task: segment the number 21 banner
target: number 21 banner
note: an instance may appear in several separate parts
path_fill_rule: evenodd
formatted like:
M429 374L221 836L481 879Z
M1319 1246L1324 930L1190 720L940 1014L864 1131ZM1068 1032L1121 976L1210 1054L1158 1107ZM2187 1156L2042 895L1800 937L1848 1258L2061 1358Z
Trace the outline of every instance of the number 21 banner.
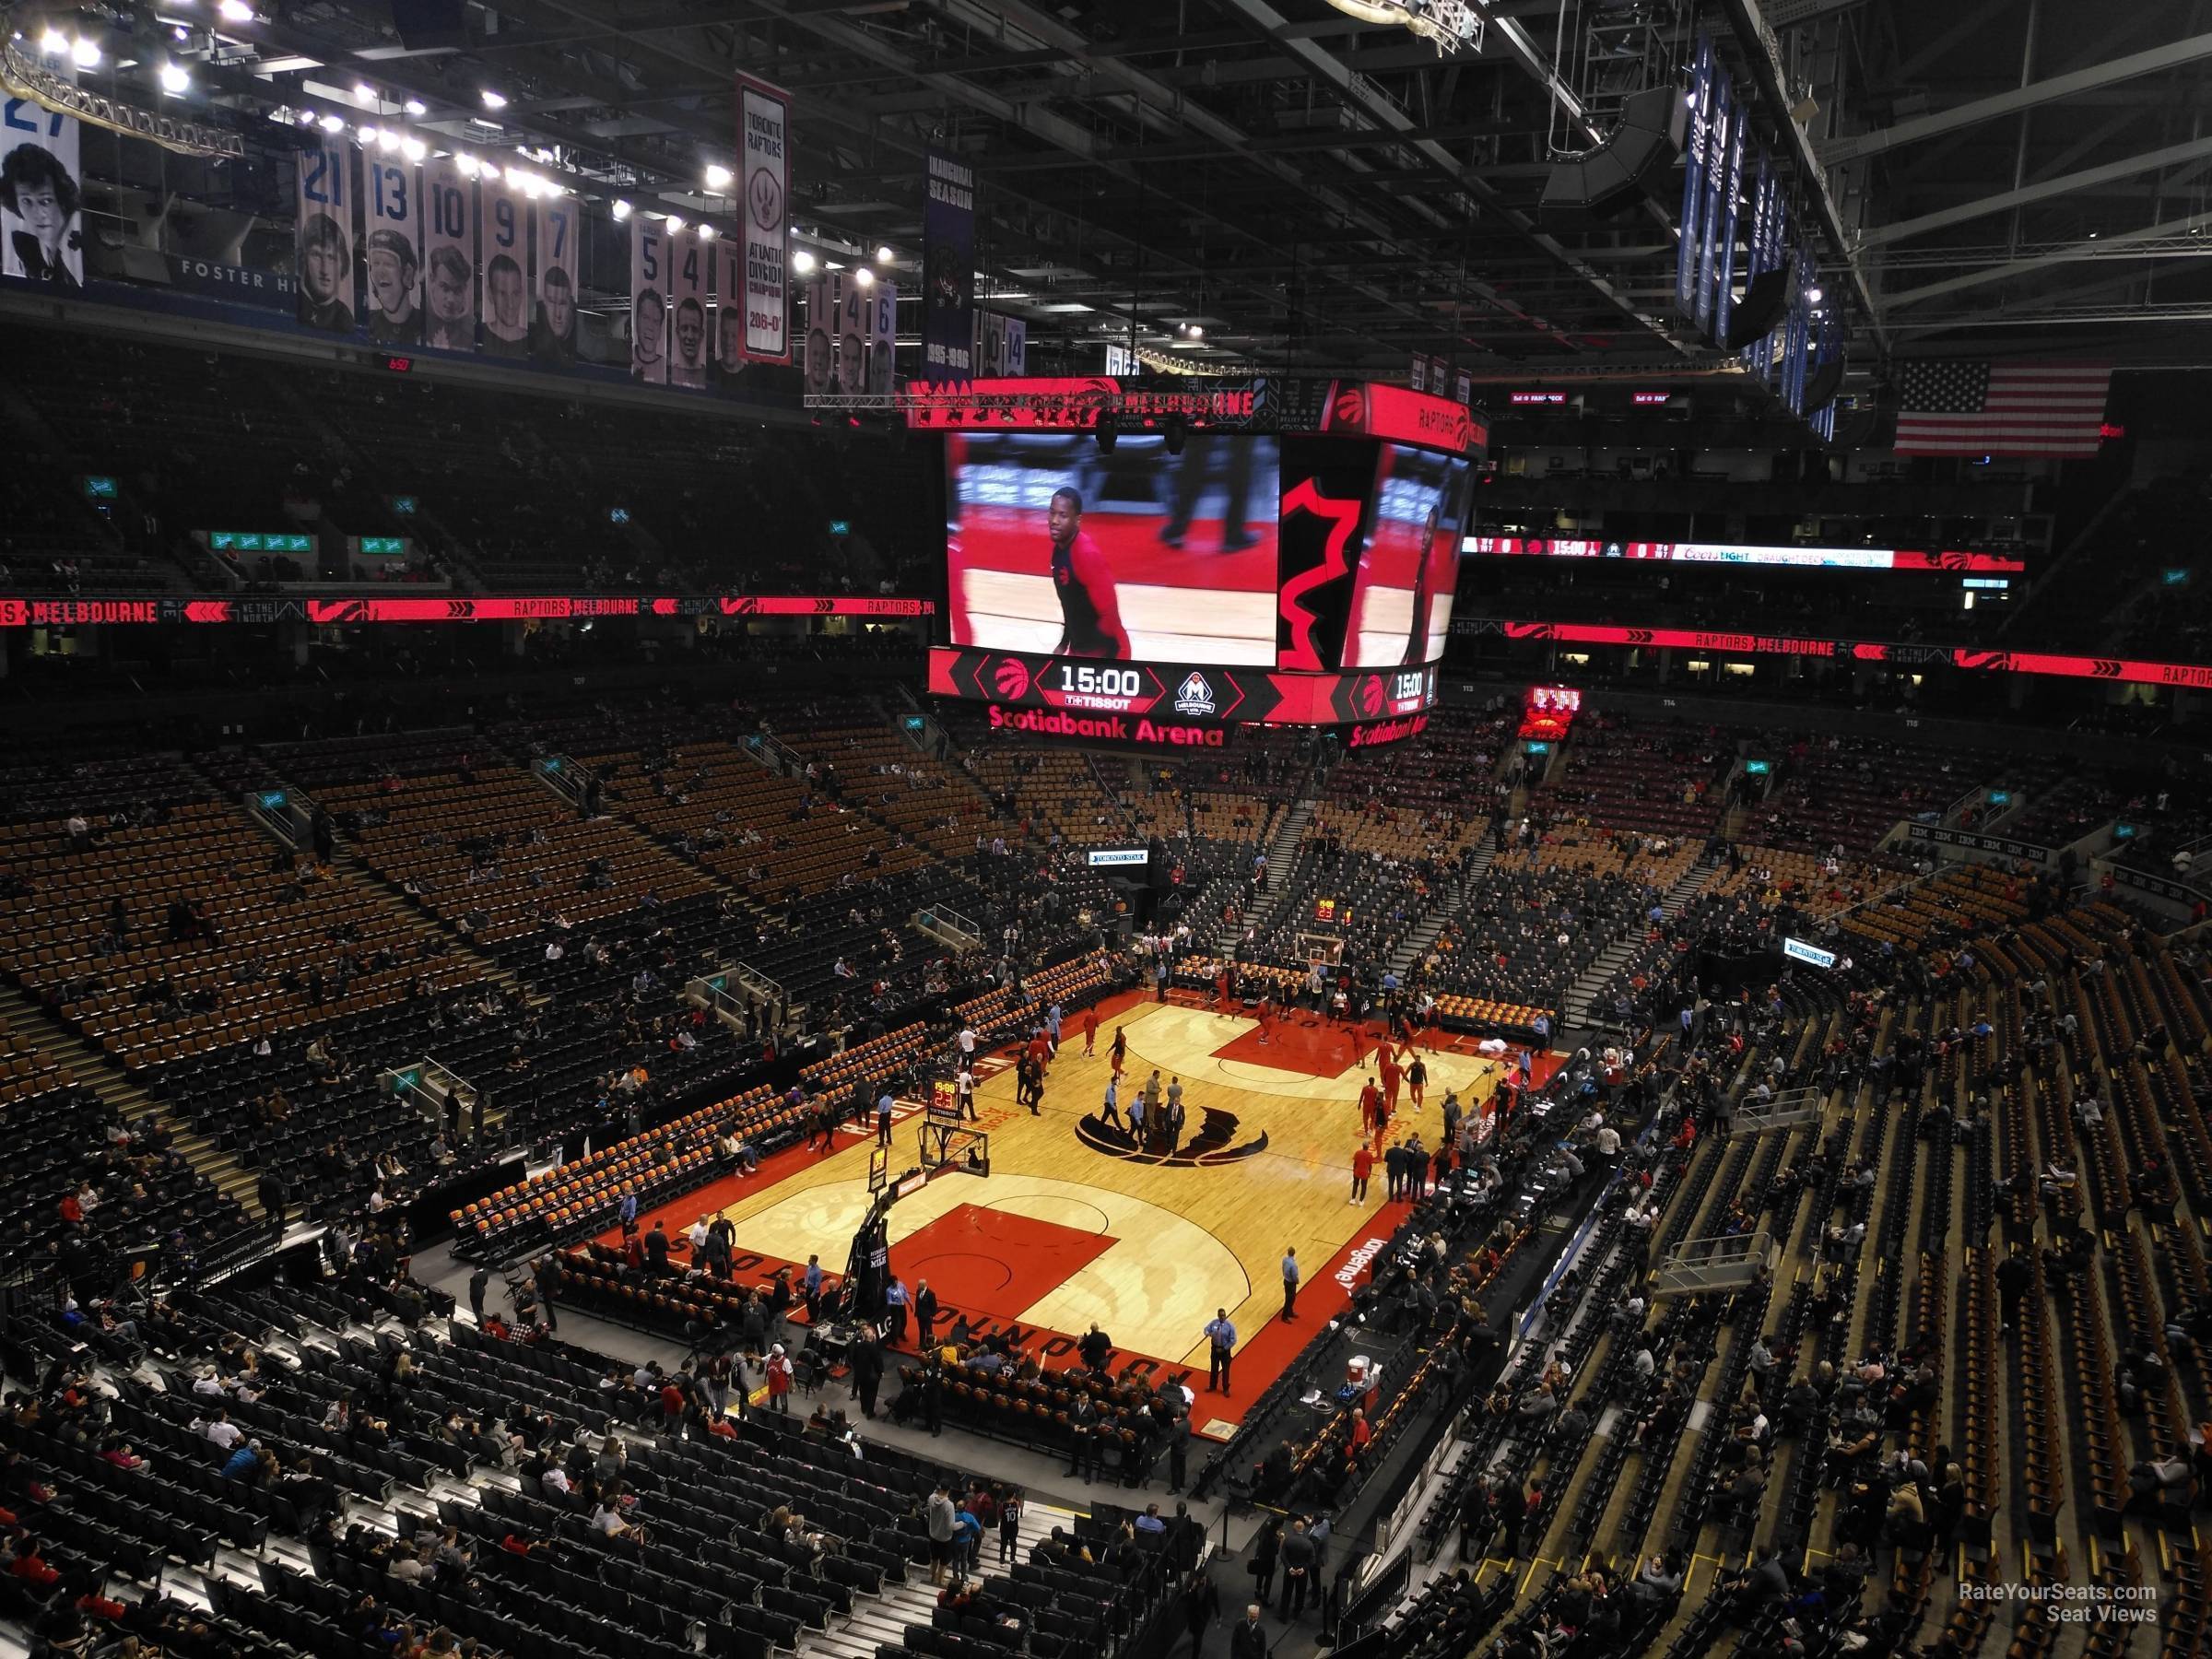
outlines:
M306 326L347 334L354 330L354 224L351 186L351 147L335 142L324 142L301 150L297 154L298 320Z
M82 206L79 121L26 98L0 99L0 153L6 156L6 190L0 191L0 275L81 289L84 278L80 212Z

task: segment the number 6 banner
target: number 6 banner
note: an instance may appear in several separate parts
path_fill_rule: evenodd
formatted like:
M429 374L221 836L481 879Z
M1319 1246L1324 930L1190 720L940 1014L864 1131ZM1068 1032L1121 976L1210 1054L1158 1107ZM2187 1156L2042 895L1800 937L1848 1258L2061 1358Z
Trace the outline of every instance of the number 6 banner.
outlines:
M452 157L429 160L422 173L426 216L424 238L427 309L426 345L449 350L474 351L476 343L476 231L473 182L463 178Z
M306 326L347 334L355 327L352 192L350 186L352 150L339 144L327 141L300 151L297 156L298 320Z
M742 75L737 77L739 124L738 141L744 215L743 304L745 356L756 361L784 363L790 362L788 272L789 221L788 96L782 90Z

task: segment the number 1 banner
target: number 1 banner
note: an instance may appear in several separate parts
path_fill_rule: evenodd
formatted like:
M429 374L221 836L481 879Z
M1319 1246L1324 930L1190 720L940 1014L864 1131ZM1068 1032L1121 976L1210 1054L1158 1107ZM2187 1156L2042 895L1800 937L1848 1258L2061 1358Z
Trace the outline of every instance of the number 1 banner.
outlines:
M474 182L464 179L452 158L437 158L425 165L422 182L426 216L423 237L427 312L425 345L450 350L474 351L476 341L476 271L477 245Z
M529 295L528 203L520 192L497 174L488 171L479 191L483 243L482 333L481 349L486 355L515 359L528 356L530 314Z
M0 189L0 275L80 290L84 281L81 222L81 131L78 120L24 98L0 99L0 151L6 155L6 189Z
M305 326L348 334L354 330L354 225L350 182L352 152L348 146L325 140L297 154L297 193L298 320Z
M421 205L418 171L414 164L364 154L363 193L365 219L366 313L370 338L382 345L411 346L419 344L422 333Z
M738 78L740 182L744 193L744 282L742 298L745 356L756 361L787 363L791 360L788 286L789 218L788 96L782 90L742 75Z

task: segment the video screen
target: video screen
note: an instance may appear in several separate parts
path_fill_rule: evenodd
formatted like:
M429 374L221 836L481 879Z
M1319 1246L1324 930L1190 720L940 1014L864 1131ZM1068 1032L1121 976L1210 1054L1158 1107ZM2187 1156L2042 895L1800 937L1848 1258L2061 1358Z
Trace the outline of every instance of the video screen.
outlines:
M1342 665L1346 669L1411 665L1441 659L1448 638L1461 541L1468 504L1470 467L1465 459L1385 441L1379 448L1371 532L1359 562Z
M1123 435L1108 453L1088 434L969 433L947 436L948 615L953 645L1121 661L1274 666L1277 651L1278 450L1273 438L1192 432L1172 456L1163 437Z

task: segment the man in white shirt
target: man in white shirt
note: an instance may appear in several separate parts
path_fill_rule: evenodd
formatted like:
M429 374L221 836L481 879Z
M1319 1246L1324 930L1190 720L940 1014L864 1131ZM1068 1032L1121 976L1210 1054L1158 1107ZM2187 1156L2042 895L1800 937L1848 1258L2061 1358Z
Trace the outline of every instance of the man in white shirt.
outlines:
M978 1041L978 1036L972 1028L964 1025L957 1038L963 1070L971 1070Z
M226 1452L231 1451L243 1437L242 1432L236 1424L229 1421L225 1413L218 1413L216 1418L203 1424L200 1430L204 1437Z
M541 1477L541 1485L546 1489L567 1495L571 1491L571 1484L563 1466L557 1464L549 1465Z

